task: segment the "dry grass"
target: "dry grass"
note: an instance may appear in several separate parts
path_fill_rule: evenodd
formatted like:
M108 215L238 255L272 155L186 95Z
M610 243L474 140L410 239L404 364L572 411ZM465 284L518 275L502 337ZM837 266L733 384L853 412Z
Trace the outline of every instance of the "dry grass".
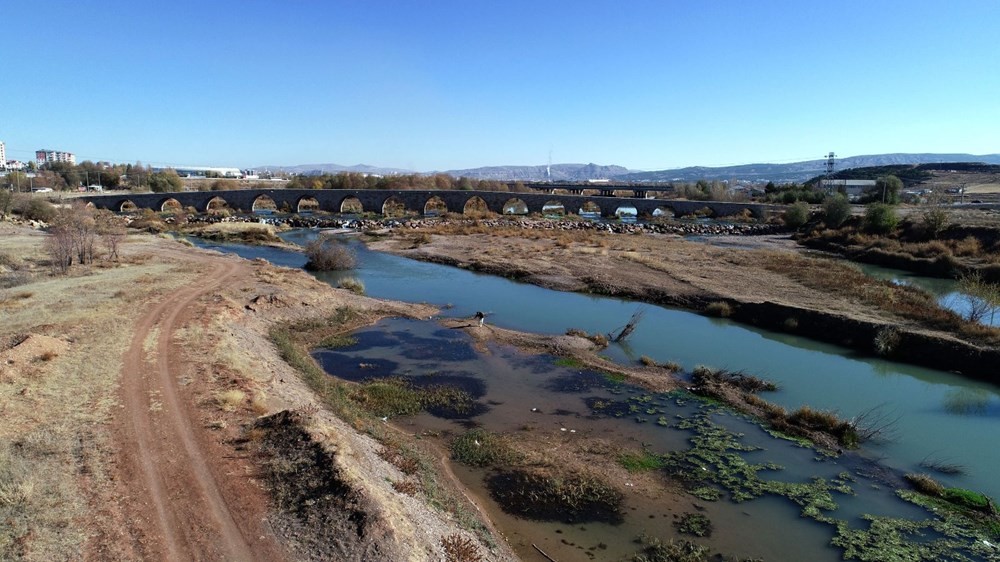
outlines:
M0 384L0 407L4 421L0 426L0 534L0 560L62 560L79 558L88 530L82 523L95 516L87 501L110 489L103 452L111 448L106 428L115 408L117 383L121 370L121 357L132 333L130 317L136 313L136 305L150 295L187 283L189 278L164 264L127 261L123 267L80 270L67 277L40 276L23 286L23 293L32 295L19 301L23 305L5 309L0 324L0 339L16 334L44 334L70 343L60 354L42 353L33 364L32 376L17 377ZM25 268L44 257L41 247L43 237L33 232L0 235L0 251L16 253Z
M803 256L786 252L756 252L759 263L766 268L796 281L813 290L834 295L878 309L888 315L917 322L924 327L951 332L975 342L993 345L1000 344L1000 330L965 320L958 314L939 305L934 295L916 287L898 284L868 276L855 265L845 262Z
M247 397L246 393L238 389L232 389L220 392L215 395L216 404L224 411L233 412L240 408L246 401Z

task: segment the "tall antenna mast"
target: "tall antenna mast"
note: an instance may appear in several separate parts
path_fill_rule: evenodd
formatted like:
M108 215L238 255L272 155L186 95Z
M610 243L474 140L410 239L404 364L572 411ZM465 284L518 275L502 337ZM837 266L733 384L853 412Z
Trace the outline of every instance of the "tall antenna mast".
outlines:
M830 151L827 156L826 169L826 174L829 175L833 173L835 165L835 160L836 156L834 152Z
M551 183L551 175L552 153L552 149L550 148L548 155L548 161L546 169L546 181Z

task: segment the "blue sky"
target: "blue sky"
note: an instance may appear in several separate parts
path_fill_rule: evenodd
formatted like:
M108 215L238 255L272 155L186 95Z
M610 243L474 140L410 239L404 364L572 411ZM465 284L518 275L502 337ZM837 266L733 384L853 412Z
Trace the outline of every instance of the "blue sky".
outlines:
M256 166L316 163L367 164L425 171L508 164L545 164L551 149L553 162L592 162L646 169L815 159L832 150L841 156L893 152L1000 153L1000 7L995 0L946 2L660 1L361 1L277 0L130 2L57 0L45 3L9 2L4 6L0 53L6 70L0 78L0 140L7 142L8 158L28 160L38 148L73 151L82 159L178 165Z

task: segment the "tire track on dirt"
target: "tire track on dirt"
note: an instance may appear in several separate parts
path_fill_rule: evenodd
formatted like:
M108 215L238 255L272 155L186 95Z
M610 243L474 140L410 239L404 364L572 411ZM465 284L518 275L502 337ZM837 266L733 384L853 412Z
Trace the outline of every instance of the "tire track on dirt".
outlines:
M239 271L241 264L200 257L195 260L213 268L192 284L167 294L140 317L124 359L122 390L124 401L124 454L126 462L126 481L137 488L136 498L144 508L134 523L140 530L140 547L145 557L175 560L254 560L253 548L231 512L198 442L193 421L188 413L178 387L183 360L171 351L171 340L182 324L183 313L200 298L218 289ZM155 336L155 349L145 349L145 343Z

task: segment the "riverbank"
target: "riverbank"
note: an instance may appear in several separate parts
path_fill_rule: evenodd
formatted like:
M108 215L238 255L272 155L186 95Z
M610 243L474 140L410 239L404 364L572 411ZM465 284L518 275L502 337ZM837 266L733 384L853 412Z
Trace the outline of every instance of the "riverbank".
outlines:
M774 250L773 240L768 238L769 249L735 249L685 240L677 236L650 234L618 235L599 230L576 231L516 227L500 228L468 221L460 224L434 225L388 231L370 239L371 248L411 258L500 275L552 289L610 295L693 310L708 315L723 316L757 326L842 345L872 355L957 372L986 380L996 380L990 365L1000 358L998 331L971 323L940 307L931 295L886 281L870 279L848 263L806 255L798 250ZM740 237L746 245L755 237Z
M238 558L249 551L269 559L445 559L449 548L464 546L489 561L514 558L457 486L442 478L437 493L465 515L432 507L425 499L401 494L391 484L407 477L384 457L384 445L329 412L269 341L275 323L327 318L349 311L352 326L363 326L385 316L429 316L430 307L380 301L332 288L303 272L185 247L171 238L133 234L122 244L120 261L101 258L90 266L74 266L66 276L51 276L44 249L45 233L0 223L0 275L5 283L0 292L0 359L0 411L7 422L0 432L0 486L15 495L0 503L4 529L0 534L0 559L85 559Z

